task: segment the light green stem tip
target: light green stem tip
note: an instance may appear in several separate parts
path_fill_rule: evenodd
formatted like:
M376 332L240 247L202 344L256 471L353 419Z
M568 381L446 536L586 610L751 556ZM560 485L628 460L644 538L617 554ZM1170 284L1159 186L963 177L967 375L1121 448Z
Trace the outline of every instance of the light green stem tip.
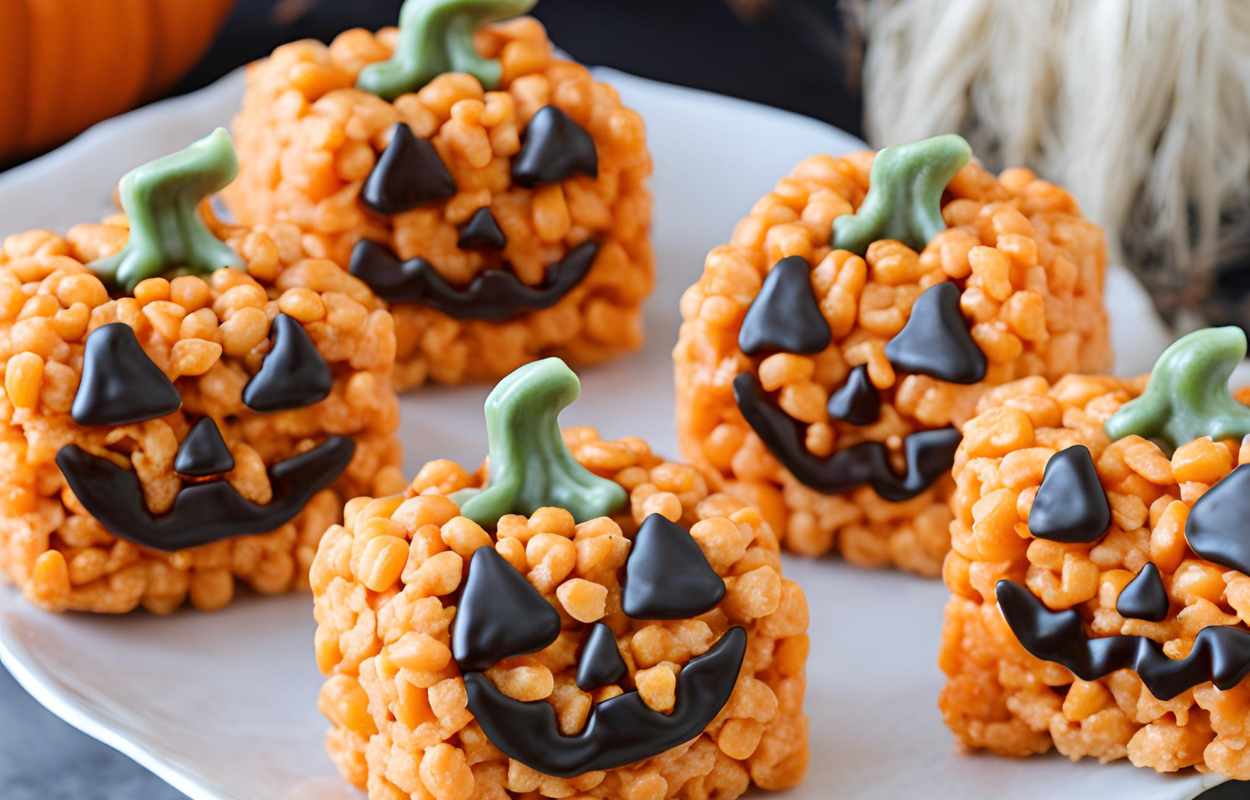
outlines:
M566 447L558 423L559 413L579 397L580 385L576 374L559 358L550 358L521 367L502 380L487 397L485 408L490 454L490 478L486 489L462 490L451 497L460 506L462 515L492 530L502 516L509 514L530 514L542 507L566 508L578 523L617 512L629 499L622 486L591 473L577 462Z
M221 268L244 268L243 259L208 229L199 211L199 202L232 182L238 171L238 162L233 143L225 128L218 129L180 151L137 167L122 178L119 189L122 206L128 217L130 228L128 241L120 252L87 265L99 276L115 283L129 292L142 280L174 272L207 274Z
M884 148L875 157L870 176L870 188L856 215L845 215L835 218L833 246L862 256L873 241L884 239L898 240L916 251L922 250L931 239L947 228L941 214L941 196L948 183L971 158L971 147L962 137L951 133L911 143Z
M1146 390L1140 397L1125 404L1104 424L1107 433L1114 441L1133 434L1163 442L1174 448L1200 437L1208 436L1215 440L1239 439L1250 433L1250 409L1235 400L1228 388L1230 376L1247 352L1246 334L1239 328L1232 326L1199 330L1182 337L1166 349L1152 369Z
M538 0L407 0L400 11L399 38L392 59L367 66L359 75L357 87L391 102L404 93L416 92L440 74L458 71L472 75L489 91L498 87L502 70L499 61L480 57L474 46L474 34L484 25L524 14L532 9Z

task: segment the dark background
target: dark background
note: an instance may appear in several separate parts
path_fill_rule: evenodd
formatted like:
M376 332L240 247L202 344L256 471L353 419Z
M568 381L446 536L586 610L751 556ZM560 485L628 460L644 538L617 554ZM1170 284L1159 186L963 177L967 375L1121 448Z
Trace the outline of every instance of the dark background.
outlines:
M862 135L858 79L859 47L855 34L845 24L838 0L740 0L737 14L726 0L542 0L534 15L545 23L553 39L580 62L615 67L633 74L735 96L791 110L824 120L856 135ZM183 796L123 756L65 725L28 697L5 671L0 670L0 791L5 800L175 800ZM267 54L279 43L309 37L327 40L348 27L378 28L396 22L400 0L241 0L207 57L175 88L174 95L201 88L233 69ZM1231 784L1204 795L1204 800L1250 799L1250 784Z

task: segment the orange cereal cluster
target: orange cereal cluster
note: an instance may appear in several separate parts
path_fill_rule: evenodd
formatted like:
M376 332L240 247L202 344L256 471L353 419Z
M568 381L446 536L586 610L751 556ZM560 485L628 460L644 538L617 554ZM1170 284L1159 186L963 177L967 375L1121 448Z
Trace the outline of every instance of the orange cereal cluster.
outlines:
M294 225L276 225L253 230L217 227L215 232L247 260L247 272L223 268L208 276L144 279L130 296L115 297L83 264L119 251L129 237L126 218L119 214L100 224L77 225L64 238L41 229L7 237L0 252L0 366L4 369L0 403L0 565L30 601L46 609L120 613L142 606L155 613L169 613L188 600L199 609L216 609L231 601L237 580L264 594L305 586L320 536L340 518L343 501L362 492L387 492L402 487L397 400L389 388L394 359L394 321L369 290L330 261L308 258ZM130 470L138 477L147 508L156 516L171 509L180 490L195 480L177 475L172 463L193 422L206 416L215 420L234 458L234 468L224 478L247 500L264 505L273 496L267 466L313 448L332 434L352 437L357 444L351 463L335 484L314 496L302 513L277 530L174 552L154 551L114 537L85 510L70 490L55 458L70 443ZM181 411L130 425L82 427L70 415L83 371L84 340L97 328L117 321L129 326L148 357L175 384L182 400ZM280 311L298 321L333 372L333 388L326 400L306 408L262 415L244 406L240 394L271 348L270 323Z
M310 575L316 600L316 654L326 680L318 704L332 723L327 748L342 774L376 800L422 797L444 800L479 798L737 798L752 785L777 790L799 784L808 764L807 720L802 711L808 643L808 609L800 586L782 577L778 542L759 512L729 495L714 493L698 469L661 460L641 440L601 441L592 429L566 429L564 439L578 463L628 490L630 506L621 514L576 524L570 512L554 507L500 518L494 536L463 516L448 494L483 483L485 471L471 475L448 460L427 463L404 495L349 501L343 526L334 526L323 541ZM639 763L564 779L543 775L494 748L467 707L466 685L451 654L449 630L455 620L457 595L473 552L491 546L559 611L563 630L553 644L533 654L505 659L485 672L492 683L508 697L552 704L562 732L571 737L581 730L593 704L636 689L648 707L661 713L673 710L675 677L686 663L708 650L731 626L743 626L748 638L746 656L730 701L704 732L690 742ZM687 527L727 590L718 606L699 617L668 622L632 620L622 612L621 573L640 523L654 513ZM582 633L594 622L604 622L615 635L628 669L622 679L588 693L578 688L574 678Z
M935 577L950 546L948 499L955 484L945 476L912 499L890 503L866 485L843 493L822 493L795 479L750 427L735 402L732 383L740 373L753 373L785 414L805 426L805 452L822 459L863 442L884 442L896 471L902 470L903 438L915 432L963 425L988 387L1037 374L1053 381L1068 373L1106 370L1112 358L1102 292L1106 255L1102 230L1083 219L1070 194L1024 169L1010 169L996 177L974 162L960 169L943 194L941 209L947 227L918 252L895 240L874 240L863 257L830 246L834 218L856 212L865 199L875 153L865 152L842 157L816 156L802 162L737 225L730 243L711 250L701 279L687 290L680 304L684 321L675 353L679 434L684 456L722 477L727 490L761 507L789 549L812 557L837 549L850 563L867 567L893 566ZM896 373L884 348L903 328L920 293L946 280L960 289L959 306L973 340L989 360L984 381L963 386L920 374ZM815 356L783 352L750 358L739 349L738 337L745 316L773 265L792 255L807 260L819 311L831 329L831 343ZM881 402L880 416L871 424L855 425L830 417L825 404L858 365L864 365Z
M398 29L345 31L328 46L310 40L286 45L248 69L248 91L233 127L241 162L240 178L222 194L234 214L244 224L287 222L300 227L307 251L347 267L353 247L362 237L383 243L403 259L424 258L451 284L462 288L486 270L509 269L526 286L542 285L547 269L584 241L597 240L601 247L590 273L554 306L502 321L456 319L416 303L396 303L397 385L405 389L429 379L444 383L500 378L522 364L552 354L579 366L593 364L642 345L641 306L654 284L654 258L649 238L651 199L645 183L652 170L642 118L622 105L615 88L594 80L583 66L556 57L540 22L522 17L478 31L475 46L484 57L499 59L503 72L499 91L485 91L476 78L462 73L441 74L417 92L401 95L393 104L354 87L362 68L392 56ZM358 198L397 122L407 123L415 135L432 143L456 182L456 194L450 200L387 217L370 213ZM580 175L530 189L513 184L509 169L532 115L548 104L557 107L592 135L598 154L598 178ZM461 250L457 230L487 206L508 238L502 253Z
M945 719L962 745L1020 757L1055 749L1074 760L1089 756L1105 762L1127 757L1135 765L1168 773L1191 766L1239 779L1250 779L1250 753L1244 743L1250 716L1250 684L1244 681L1225 692L1206 681L1164 702L1156 698L1133 670L1122 669L1094 681L1081 680L1061 665L1037 659L1025 651L996 606L996 583L1005 578L1025 587L1051 611L1077 610L1090 636L1133 635L1155 640L1171 660L1189 656L1199 631L1212 625L1245 628L1250 616L1250 577L1195 556L1185 537L1186 521L1196 500L1240 464L1250 463L1250 445L1199 437L1178 447L1170 458L1154 443L1135 435L1112 441L1102 427L1112 414L1145 388L1145 377L1128 381L1111 378L1068 376L1052 384L1039 376L1018 380L984 394L967 424L954 471L952 546L942 573L953 596L946 608L939 664L949 679L938 701ZM1033 537L1026 525L1048 461L1057 451L1083 444L1090 451L1112 515L1108 532L1091 544L1068 544ZM1117 609L1117 598L1149 561L1159 569L1173 612L1159 622L1124 617Z

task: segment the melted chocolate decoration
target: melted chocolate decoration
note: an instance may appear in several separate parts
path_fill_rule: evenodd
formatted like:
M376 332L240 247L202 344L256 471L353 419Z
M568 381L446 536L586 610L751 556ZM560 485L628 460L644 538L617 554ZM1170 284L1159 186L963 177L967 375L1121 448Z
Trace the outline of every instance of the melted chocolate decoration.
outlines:
M380 215L391 216L425 205L450 199L457 193L454 180L431 143L414 135L409 126L403 123L396 123L392 128L392 137L361 189L360 197L363 204L370 210Z
M1157 567L1152 563L1147 562L1137 576L1120 592L1116 605L1116 611L1124 617L1154 622L1160 622L1167 618L1170 610L1170 602Z
M537 111L526 128L522 145L513 162L511 173L515 184L525 187L555 183L577 173L598 177L598 164L596 146L591 135L555 106L548 105Z
M471 672L464 675L470 709L491 744L508 756L544 774L568 779L591 771L611 769L647 759L693 739L705 729L726 705L733 691L745 654L748 636L740 626L729 629L710 650L686 664L677 678L675 709L668 715L651 710L634 691L601 702L592 709L582 733L567 737L560 732L553 706L543 701L523 702L505 696L483 674Z
M477 211L468 222L460 229L459 234L458 246L462 249L471 249L476 248L500 250L506 246L507 240L488 206L484 206Z
M594 623L582 649L576 675L576 685L585 692L616 682L627 670L627 666L620 653L615 635L604 623Z
M69 486L82 505L113 535L145 547L170 552L231 538L273 531L295 518L314 495L334 482L347 466L355 451L355 441L344 436L330 436L318 447L274 464L268 471L274 497L264 506L245 499L225 480L186 486L179 492L171 511L156 517L147 508L139 480L133 472L71 444L62 447L55 458Z
M773 454L800 482L822 493L840 493L867 483L886 501L899 502L917 496L950 470L962 435L953 427L912 433L903 440L907 471L901 479L891 468L888 450L883 443L872 441L862 442L825 458L814 457L807 449L805 442L806 425L793 419L766 398L756 378L747 372L735 376L733 386L737 405L748 423Z
M1250 574L1250 538L1246 534L1247 521L1250 517L1250 465L1242 464L1213 486L1195 502L1186 521L1185 535L1190 547L1195 553L1209 561L1234 569L1245 574Z
M654 512L643 521L634 539L628 558L622 583L622 611L631 618L643 620L670 620L687 619L709 611L726 596L725 582L710 565L701 548L686 528Z
M368 285L381 297L390 302L415 302L431 307L454 318L496 321L508 319L527 312L552 307L584 278L593 264L600 248L597 242L589 241L575 247L559 262L548 267L546 283L541 287L529 287L522 283L510 272L500 269L491 269L478 274L466 289L460 290L449 285L427 260L416 258L402 262L381 244L362 239L352 250L350 272Z
M987 357L972 338L960 309L960 291L952 282L941 282L927 289L916 299L905 327L885 346L885 354L897 370L927 375L938 379L959 384L974 384L984 379L988 366Z
M738 337L739 348L747 355L775 352L813 354L821 352L829 345L832 335L830 327L821 312L812 287L808 262L803 256L790 256L776 263L766 276L760 291L745 315Z
M842 420L855 425L870 425L879 419L881 402L878 390L871 382L866 365L859 365L851 371L844 384L831 395L827 406L827 410L831 418Z
M1045 468L1042 482L1034 500L1028 519L1029 530L1035 538L1067 543L1091 543L1100 538L1111 524L1111 511L1089 450L1083 445L1073 445L1051 457Z
M485 669L503 659L535 652L553 643L561 631L560 615L527 580L492 547L480 547L474 553L457 610L452 635L452 650L460 669L465 672Z
M215 421L209 417L204 417L192 427L178 449L174 462L174 468L177 473L191 477L207 477L232 471L235 463L231 452L225 442Z
M181 398L174 384L149 358L128 325L118 322L101 326L89 335L84 348L82 377L72 405L71 416L77 424L85 426L124 425L162 417L177 411L181 406Z
M332 389L333 376L328 365L300 323L290 316L279 313L271 325L273 345L261 368L245 387L242 396L245 405L258 412L268 413L310 406L326 398Z
M1076 610L1052 612L1027 589L1009 580L1000 580L996 586L997 601L1005 619L1025 649L1037 658L1060 664L1084 680L1095 680L1121 669L1132 669L1156 698L1166 701L1195 686L1210 680L1222 691L1233 689L1250 671L1250 633L1231 626L1210 626L1200 631L1188 656L1182 659L1170 659L1158 643L1145 637L1120 635L1090 639Z

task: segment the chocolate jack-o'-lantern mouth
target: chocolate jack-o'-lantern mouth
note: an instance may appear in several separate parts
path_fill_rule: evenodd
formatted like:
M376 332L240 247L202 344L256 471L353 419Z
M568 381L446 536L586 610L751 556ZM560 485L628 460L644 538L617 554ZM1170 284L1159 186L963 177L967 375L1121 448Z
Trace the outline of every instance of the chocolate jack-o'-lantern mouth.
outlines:
M369 240L362 240L353 248L349 272L363 281L378 295L389 302L409 302L422 304L455 318L494 321L505 320L532 311L549 308L557 303L582 281L592 267L599 250L599 242L587 241L572 249L563 259L547 268L546 282L538 287L524 285L508 268L489 269L478 274L466 288L458 289L449 284L431 263L420 257L402 261L384 246Z
M270 532L293 520L316 494L331 485L347 467L355 451L355 442L349 437L330 436L318 447L274 464L268 471L274 497L264 506L247 500L224 479L184 486L179 493L170 512L155 516L148 510L137 474L71 444L62 448L55 458L70 488L83 507L113 535L151 549L171 551L198 546L230 538Z

